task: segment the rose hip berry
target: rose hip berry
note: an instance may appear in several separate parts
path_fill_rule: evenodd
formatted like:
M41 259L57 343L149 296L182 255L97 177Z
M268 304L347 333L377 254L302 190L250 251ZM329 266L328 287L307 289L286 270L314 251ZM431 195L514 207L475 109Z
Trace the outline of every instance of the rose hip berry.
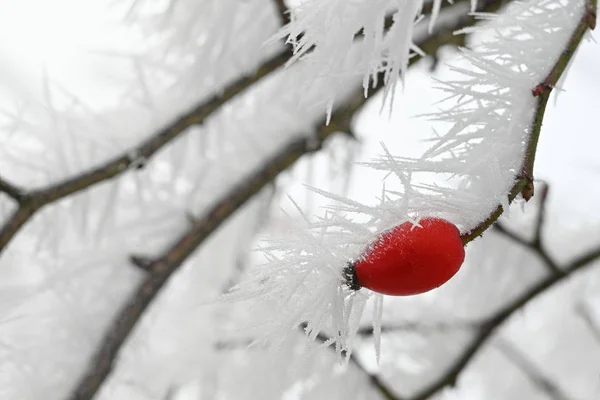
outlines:
M369 246L355 263L349 264L345 271L348 285L353 289L364 287L376 292L388 295L401 296L415 295L429 291L442 285L455 275L460 268L464 260L465 254L459 231L455 225L443 219L437 218L423 218L417 226L410 222L403 223L383 233Z

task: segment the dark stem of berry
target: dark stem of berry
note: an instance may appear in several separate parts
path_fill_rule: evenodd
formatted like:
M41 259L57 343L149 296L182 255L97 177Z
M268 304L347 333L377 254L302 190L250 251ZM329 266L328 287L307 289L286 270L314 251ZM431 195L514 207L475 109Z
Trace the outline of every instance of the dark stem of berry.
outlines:
M356 270L353 263L348 262L346 266L343 271L343 275L345 279L345 284L352 290L358 291L362 288L358 281L358 277L356 273Z

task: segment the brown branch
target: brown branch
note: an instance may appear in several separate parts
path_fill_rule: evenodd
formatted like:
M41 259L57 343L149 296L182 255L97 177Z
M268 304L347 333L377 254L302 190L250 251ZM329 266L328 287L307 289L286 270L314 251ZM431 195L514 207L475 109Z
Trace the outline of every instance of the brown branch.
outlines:
M495 313L495 315L482 325L478 333L474 339L444 375L430 384L415 396L410 400L424 400L430 397L446 386L453 386L459 376L473 358L497 329L512 316L529 304L539 296L579 271L594 265L594 262L600 259L600 246L570 262L568 266L563 269L564 273L552 275L533 286L529 290Z
M539 196L539 206L536 220L535 225L534 235L532 244L538 247L542 248L542 238L543 230L545 223L546 213L546 209L549 187L547 183L542 183L538 186L539 188L538 194Z
M533 170L537 146L547 103L552 90L562 75L588 29L594 29L596 17L596 0L588 0L586 11L571 36L565 48L542 83L532 90L532 95L539 98L532 123L531 132L524 159L521 173L508 194L508 199L511 203L520 193L527 201L533 194ZM504 210L501 204L481 223L469 232L462 235L462 242L466 244L478 237L495 223Z
M286 25L290 22L291 18L290 11L286 5L284 0L273 0L279 16L282 25Z
M0 175L0 193L4 193L20 204L25 200L25 192L20 188L4 179Z
M518 349L517 349L515 345L505 340L499 339L495 341L494 346L507 358L516 366L545 394L549 397L555 400L571 400L571 398L562 391L560 387L549 378L544 375L542 371Z
M100 182L119 176L131 168L141 165L140 161L146 162L165 146L185 132L189 127L202 124L216 111L227 102L283 65L289 60L291 55L290 51L286 50L275 55L266 60L249 76L242 77L229 84L221 91L207 100L201 102L134 148L115 158L101 165L58 183L49 185L43 188L24 193L24 200L20 202L21 208L14 213L0 230L0 254L18 231L38 210L49 204L90 187Z

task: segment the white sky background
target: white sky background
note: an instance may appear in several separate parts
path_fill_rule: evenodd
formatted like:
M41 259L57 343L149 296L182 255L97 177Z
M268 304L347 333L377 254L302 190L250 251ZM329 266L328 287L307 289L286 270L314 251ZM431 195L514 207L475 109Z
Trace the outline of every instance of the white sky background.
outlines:
M89 109L99 113L117 104L123 96L129 96L133 78L138 73L124 54L143 52L145 38L139 30L129 29L110 21L124 14L126 7L119 6L119 1L107 13L104 1L59 0L50 2L45 0L0 0L0 109L15 113L24 107L30 112L29 118L35 119L37 104L47 102L45 77L79 99ZM578 251L589 242L594 244L600 236L600 217L597 213L597 206L600 202L600 163L598 156L600 145L599 119L600 106L597 97L600 92L600 52L597 44L588 41L581 48L563 86L567 90L559 95L557 106L550 106L547 111L536 159L535 175L551 184L548 213L549 247L560 259ZM422 119L409 119L413 115L431 110L430 105L439 95L431 88L430 75L422 70L412 69L405 88L397 93L393 116L389 120L386 112L380 115L378 102L373 102L361 116L356 129L364 144L360 152L360 159L365 161L379 154L382 140L394 155L419 155L424 146L418 140L430 133L431 125ZM365 203L374 202L381 189L381 175L362 167L354 168L349 196ZM302 196L301 177L295 185L290 185L289 192L295 196ZM67 97L54 98L53 106L59 109L68 105ZM12 144L14 139L0 133L0 147ZM409 311L407 306L405 315L417 312L419 305ZM424 297L423 303L433 302L434 296ZM1 128L5 134L11 128L8 123ZM472 398L482 398L475 387ZM11 163L0 160L0 167L5 168ZM224 263L234 263L221 254ZM581 238L581 231L588 232L587 238ZM442 67L437 77L444 77ZM167 349L169 343L158 341ZM154 82L157 91L162 85Z

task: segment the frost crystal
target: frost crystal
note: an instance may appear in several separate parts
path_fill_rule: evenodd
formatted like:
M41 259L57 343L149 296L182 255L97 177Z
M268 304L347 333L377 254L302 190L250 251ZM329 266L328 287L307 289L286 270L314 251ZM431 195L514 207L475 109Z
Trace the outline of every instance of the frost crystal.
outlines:
M260 326L266 339L280 341L291 331L303 325L310 340L324 332L330 339L325 344L334 344L338 353L349 355L363 309L369 298L376 298L373 313L376 344L379 348L383 299L364 289L354 292L343 284L343 270L349 261L356 260L377 235L408 220L416 222L422 216L434 216L450 220L464 232L468 232L487 217L498 205L508 205L507 193L520 173L536 101L531 92L548 74L585 9L583 1L562 1L539 0L513 4L502 16L480 15L491 22L476 31L486 34L485 39L475 50L462 50L462 62L450 67L455 78L439 83L451 105L430 117L450 124L450 128L418 159L392 156L385 147L382 158L369 163L370 167L387 172L401 184L401 191L383 190L377 206L368 206L338 195L312 189L334 201L326 210L324 216L311 220L303 214L304 224L281 239L271 239L263 249L268 262L250 271L248 279L235 287L229 295L233 299L257 298L260 302L273 305L271 317ZM417 2L402 2L404 11L394 15L399 27L396 39L383 40L375 28L393 2L389 1L359 3L349 1L345 7L335 0L308 3L287 31L293 37L305 32L297 45L298 57L317 44L325 59L313 54L311 59L328 73L333 72L335 60L345 51L328 47L328 34L336 42L339 28L355 32L361 27L365 28L366 39L376 42L369 48L381 50L381 46L409 42L411 24L420 6ZM451 178L447 186L414 183L413 175L425 172ZM405 69L406 57L390 60L390 70ZM329 9L334 7L345 12L334 17ZM346 24L346 18L355 20L355 24Z
M310 53L310 61L314 66L315 76L331 79L358 73L364 75L363 85L366 91L370 81L376 83L378 73L383 72L388 89L395 85L399 77L405 74L410 56L410 51L419 51L412 41L414 26L420 15L423 4L423 0L372 0L368 1L346 0L308 0L293 10L291 23L283 28L275 38L286 37L293 46L295 54L290 63ZM355 42L357 34L362 34L364 40L360 41L362 56L362 62L348 69L347 64L348 52ZM435 1L436 16L441 5L441 1ZM386 17L391 23L386 32Z

